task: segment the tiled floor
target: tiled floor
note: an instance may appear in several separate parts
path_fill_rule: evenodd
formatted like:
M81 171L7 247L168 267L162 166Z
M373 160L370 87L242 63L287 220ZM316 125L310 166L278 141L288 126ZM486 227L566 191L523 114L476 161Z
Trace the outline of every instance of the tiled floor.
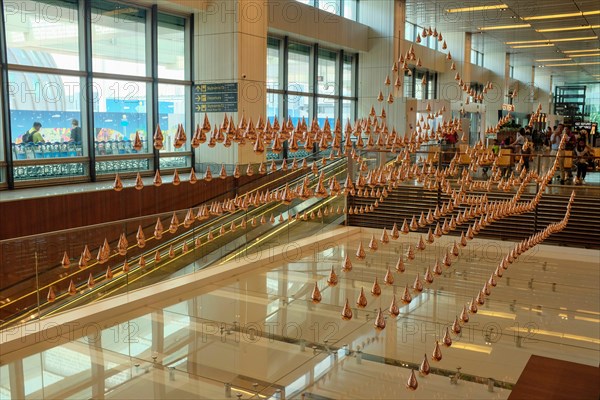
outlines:
M383 283L387 265L392 268L409 243L416 243L418 237L412 233L369 253L363 262L353 257L360 240L366 246L372 234L379 238L380 232L347 228L348 237L334 242L320 241L319 250L240 274L231 269L231 277L178 295L178 301L167 307L146 307L114 327L107 327L84 338L23 357L26 395L32 398L92 396L92 390L102 390L106 398L226 398L226 382L243 398L269 398L278 389L284 390L287 398L298 398L305 392L307 398L383 399L412 398L508 398L509 390L498 388L488 392L487 377L509 385L516 382L531 353L597 366L600 360L600 251L539 246L524 254L507 270L477 314L472 315L461 336L452 335L454 342L450 348L442 347L442 361L430 361L434 344L466 303L479 291L512 243L478 239L472 240L457 259L420 294L413 293L413 301L402 309L399 318L386 315L386 329L377 333L372 324L377 309L387 310L393 293L399 298L405 288L441 255L454 238L441 238L406 264L404 274L393 273L396 282L390 286ZM419 364L426 353L433 368L441 370L426 377L417 376L419 387L415 392L404 389L411 367ZM343 321L339 315L347 298L355 314L351 321ZM361 287L365 289L369 305L359 311L354 305ZM309 299L316 281L322 292L322 302L315 304ZM328 287L326 281L332 265L340 280L335 287ZM0 386L4 396L8 387L7 366L2 367ZM341 272L342 259L349 254L354 266L351 272ZM369 292L376 276L381 286L382 296L374 297ZM460 368L464 378L452 386L448 375ZM465 381L478 378L479 383Z

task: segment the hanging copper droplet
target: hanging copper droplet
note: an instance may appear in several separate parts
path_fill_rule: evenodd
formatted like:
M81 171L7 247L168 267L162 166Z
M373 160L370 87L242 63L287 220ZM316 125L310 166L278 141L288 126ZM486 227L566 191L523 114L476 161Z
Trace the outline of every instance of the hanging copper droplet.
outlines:
M344 272L348 272L352 270L352 263L350 259L346 253L342 266L342 271Z
M144 185L142 178L140 173L138 172L136 177L135 186L134 186L136 190L140 190L143 189Z
M125 273L129 272L130 271L130 267L129 263L125 260L122 267L122 271Z
M386 273L384 277L384 283L387 285L393 285L394 281L394 278L389 267L388 265Z
M94 287L95 285L95 281L93 276L92 273L90 273L88 278L87 285L90 289Z
M356 253L356 257L360 260L364 260L366 258L366 254L361 241L359 244L359 246Z
M327 284L332 287L337 285L338 281L338 279L337 275L334 270L334 267L332 266L327 280Z
M342 319L347 321L352 319L353 315L351 308L350 308L348 299L346 298L345 304L342 310L341 315Z
M384 226L380 240L383 244L385 244L389 243L389 237L385 227Z
M401 298L401 300L404 304L408 304L412 301L412 297L410 294L408 287L406 284L404 292Z
M141 248L145 247L146 242L144 233L141 225L139 225L138 230L136 235L137 243L138 247Z
M476 297L475 301L476 299L477 304L482 305L485 303L485 295L481 290Z
M316 281L313 290L311 294L311 299L313 303L317 304L321 302L322 298L322 296L317 284Z
M458 316L456 316L451 328L453 332L453 333L457 334L457 335L461 333L462 328L459 322L459 320Z
M463 309L461 312L460 316L461 320L465 323L469 322L470 316L469 318L469 313L468 313L466 305L463 305Z
M49 302L53 302L56 300L56 296L55 292L53 288L53 286L50 286L47 296L47 301Z
M425 272L424 277L425 282L429 284L433 283L434 279L434 277L431 271L431 269L432 268L428 267Z
M69 268L70 266L70 260L68 255L66 251L65 251L62 258L61 263L61 265L65 268Z
M140 269L144 269L146 267L146 263L144 255L141 255L138 261L138 265Z
M123 185L120 177L118 173L117 173L115 177L115 182L114 180L113 188L116 192L120 192L123 188Z
M374 322L374 326L377 331L382 331L386 326L386 322L382 312L381 308L379 308L377 315Z
M430 371L430 365L428 361L427 354L424 354L424 357L420 365L419 370L419 371L422 376L426 376L429 375Z
M155 176L153 180L153 185L157 187L161 186L162 184L162 180L159 169L158 171L157 169Z
M368 304L366 296L364 292L364 290L361 286L361 288L358 299L357 299L356 303L359 308L365 308L367 305Z
M449 332L449 328L447 327L446 326L445 332L442 339L443 344L447 347L450 347L452 344L452 340Z
M494 287L498 284L497 283L494 277L494 274L492 274L489 279L488 282L489 285L493 287Z
M75 295L77 292L77 288L72 278L69 284L68 291L69 295Z
M438 362L441 361L442 357L442 354L440 346L438 341L436 341L434 349L432 355L431 359L434 361Z
M371 289L371 294L376 297L380 296L381 294L381 288L378 282L378 280L376 276L375 279Z
M414 370L411 370L411 371L410 375L406 384L406 388L409 390L414 391L418 388L418 383Z
M472 314L476 314L478 310L477 303L476 299L474 298L473 297L469 304L469 312Z
M105 273L105 279L108 280L112 279L113 275L113 274L112 270L110 266L107 266L107 269Z
M392 316L397 317L399 314L400 313L399 308L396 301L396 297L397 296L393 295L390 306L389 307L389 312Z
M403 257L404 256L400 255L396 264L395 268L398 273L403 273L405 270L405 265L403 261Z
M412 288L417 292L422 292L423 290L423 285L420 279L420 275L418 272L417 275L413 284Z

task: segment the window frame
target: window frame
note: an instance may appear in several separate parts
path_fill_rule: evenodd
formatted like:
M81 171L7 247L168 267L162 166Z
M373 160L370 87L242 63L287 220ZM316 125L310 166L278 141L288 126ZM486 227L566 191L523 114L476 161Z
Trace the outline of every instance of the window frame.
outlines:
M85 0L66 0L65 5L74 4L77 12L76 22L78 34L79 68L71 70L7 63L7 48L5 23L0 30L0 80L3 98L8 99L8 73L13 72L58 75L80 79L86 86L79 94L93 99L93 79L127 80L146 83L147 140L148 153L133 155L113 155L109 157L96 156L94 149L94 117L97 113L92 102L80 102L80 126L86 133L87 143L82 157L46 159L44 164L67 164L70 160L84 163L87 169L84 176L48 178L48 183L55 182L97 181L101 177L96 174L99 162L144 158L148 158L148 168L140 171L150 175L160 168L160 157L172 157L171 153L160 153L153 148L151 140L158 118L159 107L158 84L179 85L185 87L185 118L182 122L189 137L193 126L194 114L192 101L193 87L193 15L164 12L155 5L146 7L138 5L130 6L145 14L145 53L146 74L142 77L95 71L93 67L92 40L92 7L98 4ZM158 69L159 47L157 33L160 19L161 26L171 18L178 19L183 24L184 40L184 79L175 79L159 77ZM3 155L0 159L0 175L6 166L6 182L9 188L30 186L35 183L36 177L31 177L15 182L14 175L15 162L12 155L11 127L10 123L11 113L9 100L2 103L2 117L1 121L3 132ZM183 168L189 168L194 162L194 153L188 144L184 152L176 152L177 155L185 154L187 160ZM22 160L29 165L39 164L40 160ZM113 172L101 176L111 180L118 168ZM106 7L110 3L119 5L118 1L105 1ZM1 17L4 22L4 7L1 7ZM4 184L0 176L0 185Z

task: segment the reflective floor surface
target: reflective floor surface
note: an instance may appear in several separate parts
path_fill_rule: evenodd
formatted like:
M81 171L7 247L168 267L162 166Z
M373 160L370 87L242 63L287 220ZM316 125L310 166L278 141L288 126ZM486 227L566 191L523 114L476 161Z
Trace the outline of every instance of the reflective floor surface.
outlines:
M372 234L379 239L380 231L341 227L349 234L341 241L320 240L317 252L291 252L287 262L270 264L230 278L180 295L180 302L167 307L156 307L110 328L90 325L86 336L0 366L0 398L11 398L11 391L25 398L194 399L242 398L389 399L406 398L425 399L442 398L506 399L532 353L594 366L600 362L600 251L539 246L528 251L505 271L497 286L458 336L453 334L451 347L441 347L442 359L438 363L430 358L436 342L466 304L480 290L512 243L478 239L472 240L434 282L419 293L412 292L413 301L401 307L397 319L386 313L393 294L399 299L405 288L446 252L456 237L442 237L405 263L406 271L401 274L393 270L400 255L405 253L409 243L416 244L418 236L414 233L382 245L360 262L354 255L361 240L366 248ZM419 386L415 392L405 389L410 370L418 367L426 353L433 372L426 377L416 374ZM386 327L381 332L375 331L373 321L380 307L386 314ZM347 298L354 315L350 321L342 321L340 313ZM361 286L365 291L369 305L362 310L355 307ZM332 265L340 280L333 288L326 282ZM323 299L316 305L310 298L316 281ZM341 272L342 261L348 253L353 264L351 272ZM376 277L383 292L378 298L369 293ZM394 278L394 285L386 285L383 279L389 265Z

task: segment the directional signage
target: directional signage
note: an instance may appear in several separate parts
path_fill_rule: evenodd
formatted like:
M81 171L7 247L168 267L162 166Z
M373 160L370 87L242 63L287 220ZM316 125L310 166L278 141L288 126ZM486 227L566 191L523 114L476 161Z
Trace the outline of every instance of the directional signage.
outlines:
M238 83L207 83L205 84L198 84L194 86L194 95L193 99L194 103L194 108L196 112L237 112L238 92Z
M201 103L193 105L196 112L237 112L237 103Z

